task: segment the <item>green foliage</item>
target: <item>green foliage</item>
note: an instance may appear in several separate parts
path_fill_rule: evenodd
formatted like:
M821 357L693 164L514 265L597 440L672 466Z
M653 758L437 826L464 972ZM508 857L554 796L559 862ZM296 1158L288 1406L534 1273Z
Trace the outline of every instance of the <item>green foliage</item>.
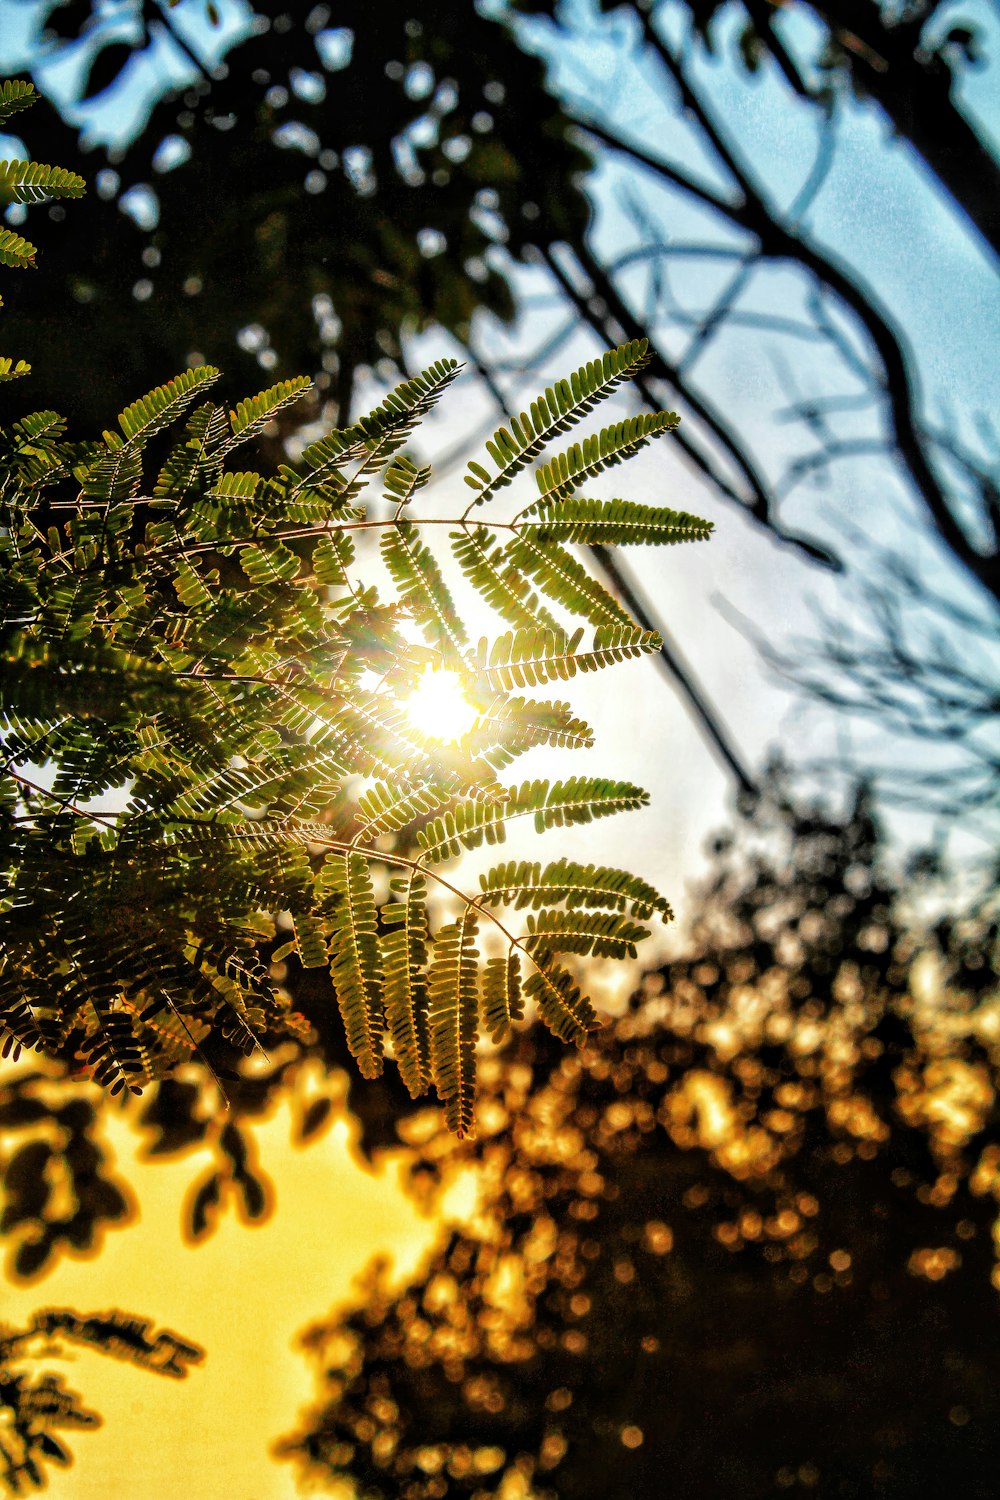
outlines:
M83 196L86 185L83 178L67 169L21 160L7 160L0 163L0 204L42 202L53 196L76 198Z
M449 522L448 538L413 502L430 474L399 450L459 371L446 359L397 388L368 416L311 444L271 476L225 467L230 455L304 392L307 381L285 380L228 413L201 398L218 375L209 365L190 370L128 406L99 443L72 443L55 413L31 413L0 438L0 608L3 866L0 1019L9 1044L47 1049L117 1093L163 1076L198 1047L217 1059L298 1027L272 966L287 960L330 973L349 1048L365 1078L380 1074L388 1045L412 1094L434 1086L459 1134L471 1128L479 1028L500 1037L530 998L556 1035L581 1043L597 1021L560 954L633 955L650 916L670 917L665 899L628 872L562 861L500 865L468 892L438 869L468 848L502 843L511 821L530 818L539 833L643 806L643 789L603 775L501 784L498 773L534 745L590 745L592 730L565 703L510 694L658 649L566 547L593 523L606 541L666 542L708 535L707 524L669 510L546 494L542 513L483 523ZM484 500L645 361L645 344L629 344L559 382L518 422L499 474L477 493ZM419 729L407 706L429 669L447 668L468 704L470 726L453 738ZM514 630L473 647L446 577L450 567ZM361 573L377 536L394 592L385 598ZM206 1180L195 1218L207 1227L222 1188ZM594 633L567 629L565 615L584 615ZM481 978L479 933L490 941ZM431 921L430 896L446 907Z
M20 110L30 106L37 98L33 85L28 81L16 79L5 79L0 86L0 123L4 123Z
M34 265L36 247L14 231L5 227L0 227L0 263L10 267L22 269Z
M557 678L566 680L581 672L594 671L632 657L658 649L659 638L630 622L624 625L596 629L589 649L580 650L584 633L582 628L568 636L563 632L542 628L508 633L491 642L480 640L477 662L480 677L490 685L507 689L546 682Z
M536 477L541 498L565 498L576 490L582 483L637 452L653 438L674 429L678 422L677 414L670 412L640 414L604 429L570 448L539 467Z
M500 427L486 445L497 471L492 476L480 461L471 461L464 481L476 492L476 506L491 498L542 452L553 436L567 431L624 382L634 377L648 361L648 347L645 339L630 342L577 370L568 380L559 380L517 417L511 417L509 427ZM648 439L676 425L677 418L671 414L658 414L659 419L640 417L630 424L623 424L630 436L621 438L621 446L636 452ZM578 464L573 459L573 473L589 464L592 473L605 465L596 463L592 444L609 446L605 432L588 442L587 453ZM546 465L538 472L538 486L544 496L552 487L551 466ZM566 454L552 461L557 475L572 461Z
M22 160L0 160L0 213L9 205L39 203L54 197L80 198L85 190L85 181L81 176L66 169ZM0 224L0 264L10 268L25 269L35 266L36 246L7 226ZM27 81L7 79L0 86L0 126L18 111L31 105L37 98L33 85ZM29 374L31 367L27 361L0 355L0 384Z

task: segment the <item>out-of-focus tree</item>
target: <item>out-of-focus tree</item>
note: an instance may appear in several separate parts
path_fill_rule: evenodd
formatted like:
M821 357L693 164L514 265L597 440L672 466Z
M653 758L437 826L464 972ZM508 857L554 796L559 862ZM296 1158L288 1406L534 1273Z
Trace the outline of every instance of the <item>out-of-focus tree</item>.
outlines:
M778 794L721 856L692 956L650 975L625 1012L582 1057L559 1057L534 1028L493 1063L475 1145L459 1155L478 1175L480 1202L469 1226L449 1231L413 1285L391 1292L376 1266L359 1306L308 1331L304 1343L317 1362L320 1401L281 1450L317 1481L348 1475L364 1496L428 1500L446 1495L584 1497L809 1493L908 1496L948 1484L983 1500L992 1493L997 1460L995 1329L1000 1282L992 1231L998 1211L996 905L988 898L963 922L941 922L931 943L917 944L900 912L900 887L884 873L878 831L863 795L846 820L794 809ZM432 1119L417 1117L404 1130L419 1154L412 1181L429 1185L456 1158Z
M36 236L46 250L48 278L41 303L28 293L11 306L9 327L26 332L35 349L52 349L53 318L74 354L74 368L50 360L43 399L62 410L103 420L107 402L171 373L193 354L221 363L235 382L267 370L310 374L336 401L340 425L346 425L355 369L364 364L390 380L403 363L402 338L434 324L464 343L476 309L510 320L515 305L508 281L486 258L501 222L516 256L535 235L540 201L549 204L550 234L577 237L585 231L589 207L578 182L591 156L568 138L560 108L544 90L542 65L526 57L509 34L468 5L424 5L417 20L408 4L386 3L374 28L366 6L351 4L295 12L275 3L256 6L253 24L224 64L210 66L211 24L193 35L180 12L155 3L129 7L124 30L87 6L53 7L48 18L72 38L64 51L91 59L90 86L127 94L128 70L144 63L154 77L146 127L98 178L69 235L42 219ZM31 144L47 161L77 147L77 131L52 111ZM62 277L70 306L52 312L53 277ZM198 76L178 91L170 89L170 71L186 67Z
M78 1393L66 1387L60 1376L39 1368L45 1359L62 1353L67 1346L84 1347L123 1360L139 1368L175 1379L185 1379L190 1365L202 1359L204 1351L164 1328L153 1335L148 1321L115 1311L94 1315L80 1314L72 1310L47 1308L36 1312L25 1327L5 1326L0 1331L0 1490L15 1497L47 1487L50 1466L65 1467L74 1462L64 1435L67 1430L90 1430L102 1424L98 1413L84 1406Z

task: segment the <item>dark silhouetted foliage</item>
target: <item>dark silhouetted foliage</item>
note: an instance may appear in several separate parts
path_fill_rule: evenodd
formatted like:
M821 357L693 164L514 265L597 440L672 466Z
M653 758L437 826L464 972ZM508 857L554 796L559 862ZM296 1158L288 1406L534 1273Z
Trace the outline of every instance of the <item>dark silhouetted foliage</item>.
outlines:
M48 1309L36 1313L24 1328L0 1327L0 1483L6 1493L15 1496L47 1488L50 1465L65 1468L74 1462L63 1433L72 1429L88 1430L100 1425L101 1418L83 1405L77 1393L67 1388L60 1377L39 1369L45 1357L61 1354L65 1345L82 1346L122 1360L139 1368L176 1379L186 1378L189 1366L202 1360L204 1351L166 1329L151 1333L149 1322L117 1311L85 1316L68 1309Z
M929 950L909 937L865 798L845 821L773 803L723 859L691 958L665 965L583 1055L562 1056L532 1027L485 1067L477 1145L458 1150L422 1118L402 1128L418 1154L412 1181L425 1187L461 1163L478 1170L481 1202L470 1225L448 1231L416 1282L394 1293L376 1267L360 1304L304 1336L317 1365L321 1401L282 1450L317 1480L349 1475L364 1497L529 1496L566 1500L796 1494L907 1497L950 1490L983 1500L993 1494L998 1459L997 1272L992 1230L1000 1187L996 1097L996 903L961 924L941 924ZM941 988L930 1003L920 993L930 950L942 965Z
M338 399L344 426L355 367L399 369L402 337L434 324L464 340L478 308L509 320L515 308L508 282L488 253L499 239L518 257L530 243L583 234L589 214L578 180L591 164L589 153L568 138L565 119L543 86L542 65L524 54L509 33L468 4L380 4L376 26L367 6L353 2L335 8L257 4L255 28L220 68L157 106L138 141L74 214L72 236L41 216L36 237L45 250L49 277L45 289L23 288L11 295L10 324L40 370L40 399L89 424L106 419L106 408L190 362L192 352L225 368L240 391L259 376L258 356L270 347L274 379L307 371ZM77 134L51 111L33 136L51 160L78 157ZM156 227L140 228L117 204L137 184L155 193ZM138 44L164 36L170 13L151 3ZM74 353L72 365L38 358L52 347L54 328ZM63 19L72 35L89 8L78 7ZM98 56L120 66L123 54L105 48ZM53 299L57 283L69 294Z

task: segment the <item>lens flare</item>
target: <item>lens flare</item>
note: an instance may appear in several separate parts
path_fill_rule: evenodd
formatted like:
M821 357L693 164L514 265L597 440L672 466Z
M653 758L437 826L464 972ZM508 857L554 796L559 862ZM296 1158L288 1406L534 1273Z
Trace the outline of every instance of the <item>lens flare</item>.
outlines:
M406 705L407 715L413 727L423 736L442 741L454 741L460 739L472 729L478 713L465 696L460 678L451 670L427 666Z

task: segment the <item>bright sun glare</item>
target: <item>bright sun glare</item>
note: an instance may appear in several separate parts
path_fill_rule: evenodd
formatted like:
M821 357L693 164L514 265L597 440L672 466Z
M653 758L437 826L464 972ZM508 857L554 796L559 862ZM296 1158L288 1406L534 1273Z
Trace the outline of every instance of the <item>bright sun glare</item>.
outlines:
M458 740L468 733L477 719L477 711L466 698L459 677L451 670L427 666L407 705L407 714L413 727L424 736L439 740Z

